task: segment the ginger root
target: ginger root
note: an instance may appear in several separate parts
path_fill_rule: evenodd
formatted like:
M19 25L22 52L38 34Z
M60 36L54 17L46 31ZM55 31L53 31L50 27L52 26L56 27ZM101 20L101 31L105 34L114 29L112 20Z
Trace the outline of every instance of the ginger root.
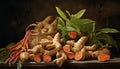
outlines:
M97 48L96 44L91 45L93 46L84 46L86 50L91 51L95 51Z
M85 46L80 50L76 52L75 53L74 59L77 60L83 60L91 58L100 60L99 55L104 54L106 54L107 58L110 58L110 53L111 54L109 49L107 48L100 49L96 49L96 45L91 45L93 46L86 46L88 47ZM105 59L103 58L103 60L107 60ZM109 56L107 56L108 54ZM103 57L104 57L104 56L103 55ZM102 62L102 59L101 60Z
M66 41L66 44L73 46L74 46L75 40L70 40Z
M63 46L63 51L66 52L70 52L71 48L71 46L66 44L66 45Z
M75 44L74 42L74 47L72 49L73 52L76 52L82 49L84 46L88 38L87 36L82 36Z
M75 54L74 59L77 60L84 60L86 57L86 52L85 48L83 48L79 51L75 52Z
M39 22L37 22L37 24L35 28L36 30L37 28L40 33L40 35L49 35L54 36L57 31L57 30L58 17L56 17L56 19L51 23L50 23L52 19L52 16L50 16L46 17L43 21Z
M66 55L63 51L64 50L61 50L57 53L59 53L59 57L57 54L58 59L57 57L55 60L53 60L55 64L57 64L59 67L62 66L63 63L67 60L67 56Z
M99 55L104 53L105 54L111 55L110 50L107 48L102 48L104 49L99 49L93 52L91 56L92 56L92 58L96 59Z
M46 17L43 21L39 22L36 23L38 24L32 24L27 27L27 29L33 26L35 27L33 30L33 34L32 32L31 36L29 40L29 44L31 48L32 48L38 44L42 42L40 41L43 41L43 38L41 39L42 36L49 36L54 37L54 35L55 35L57 31L58 17L56 17L52 23L51 19L52 21L52 17L50 16ZM49 38L47 42L50 42L51 43L49 40ZM45 41L46 41L46 40L45 39ZM52 40L51 39L51 41L52 41ZM47 44L47 43L46 42L46 44Z
M53 44L51 45L55 46L55 48L49 51L47 50L46 49L44 55L47 55L45 54L50 55L51 55L51 56L56 54L57 52L57 51L61 50L62 46L60 42L60 33L56 33L53 39Z
M42 52L42 45L38 45L34 46L32 49L28 49L27 52L31 54L35 54L40 53L41 50Z

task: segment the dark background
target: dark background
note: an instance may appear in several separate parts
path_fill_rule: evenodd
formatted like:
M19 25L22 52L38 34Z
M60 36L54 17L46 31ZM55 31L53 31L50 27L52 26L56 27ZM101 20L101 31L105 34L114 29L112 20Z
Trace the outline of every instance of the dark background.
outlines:
M98 23L96 25L101 28L104 27L108 27L118 29L120 32L120 0L0 0L0 47L5 47L8 43L12 42L16 42L23 38L23 37L25 33L25 29L29 24L34 23L37 21L41 21L42 20L46 17L50 15L54 17L58 16L58 15L55 8L57 6L61 8L63 10L67 10L71 12L71 13L75 13L84 8L84 9L88 9L83 17L84 18L89 18L94 20ZM113 38L118 42L119 45L120 36L119 32L118 34L112 34Z

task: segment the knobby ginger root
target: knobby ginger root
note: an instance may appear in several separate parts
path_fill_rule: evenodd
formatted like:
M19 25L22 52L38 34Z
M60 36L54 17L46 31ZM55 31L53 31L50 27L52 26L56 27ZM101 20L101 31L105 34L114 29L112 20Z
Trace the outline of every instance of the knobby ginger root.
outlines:
M82 36L75 44L74 42L74 47L72 49L73 52L76 52L80 50L84 47L86 42L88 39L88 37L86 36Z
M67 60L67 56L66 55L63 51L64 50L61 50L57 53L59 53L59 57L54 60L53 59L54 63L56 63L59 67L62 66L63 63Z
M51 23L50 23L52 19L52 17L50 16L46 17L42 22L38 22L37 27L36 25L35 29L39 29L39 31L41 34L42 35L49 35L54 36L54 35L57 31L56 32L57 29L58 17Z
M51 56L56 54L57 52L57 51L61 50L62 46L60 42L60 33L56 33L53 39L53 44L51 45L55 46L55 48L51 50L45 50L45 51L44 55L48 54L46 55L51 55Z
M41 43L40 40L41 42L41 37L45 35L47 36L51 36L54 37L54 35L55 35L57 31L58 17L56 17L54 21L51 22L52 18L52 17L50 16L46 17L43 21L39 22L38 21L36 25L34 24L28 26L27 28L31 27L32 25L36 27L32 30L34 31L31 35L30 39L29 40L29 44L31 48L35 46L40 43Z

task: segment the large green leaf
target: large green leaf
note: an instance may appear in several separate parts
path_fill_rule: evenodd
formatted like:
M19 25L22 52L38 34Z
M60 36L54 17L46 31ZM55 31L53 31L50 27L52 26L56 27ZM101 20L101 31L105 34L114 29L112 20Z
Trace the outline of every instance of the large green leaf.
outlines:
M71 15L72 17L81 18L85 12L86 10L87 9L83 9L81 10L75 14Z
M117 48L118 48L118 46L116 42L110 35L103 33L102 33L98 35L97 34L96 38L101 41L105 44L109 44Z
M90 19L81 19L75 18L71 18L70 22L71 21L72 24L73 22L73 25L80 29L81 32L90 33L90 32L94 32L95 30L95 21L94 21Z
M120 32L116 29L110 28L104 28L99 30L101 31L99 32L106 33L116 33Z
M56 7L56 9L58 13L63 19L67 21L68 19L64 12L58 7Z

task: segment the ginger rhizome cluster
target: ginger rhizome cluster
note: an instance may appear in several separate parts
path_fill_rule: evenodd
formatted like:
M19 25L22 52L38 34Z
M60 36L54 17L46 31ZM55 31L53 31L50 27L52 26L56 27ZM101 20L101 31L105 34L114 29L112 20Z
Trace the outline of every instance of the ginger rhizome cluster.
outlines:
M69 39L65 40L64 39L62 36L62 33L57 29L58 23L58 18L57 16L54 20L52 17L53 16L47 16L43 21L32 24L29 25L26 29L26 34L24 38L14 45L10 47L9 46L10 54L9 56L4 63L14 63L21 59L22 62L33 61L34 61L38 63L42 61L47 62L53 62L59 66L59 67L63 65L63 63L69 60L73 60L80 61L88 59L97 59L101 61L105 61L110 59L110 52L108 48L103 48L101 49L97 48L96 44L94 44L91 46L89 46L86 44L89 39L87 35L81 35L81 32L74 32L69 31L68 35ZM34 27L34 29L31 29L31 27ZM102 58L105 56L107 58Z

